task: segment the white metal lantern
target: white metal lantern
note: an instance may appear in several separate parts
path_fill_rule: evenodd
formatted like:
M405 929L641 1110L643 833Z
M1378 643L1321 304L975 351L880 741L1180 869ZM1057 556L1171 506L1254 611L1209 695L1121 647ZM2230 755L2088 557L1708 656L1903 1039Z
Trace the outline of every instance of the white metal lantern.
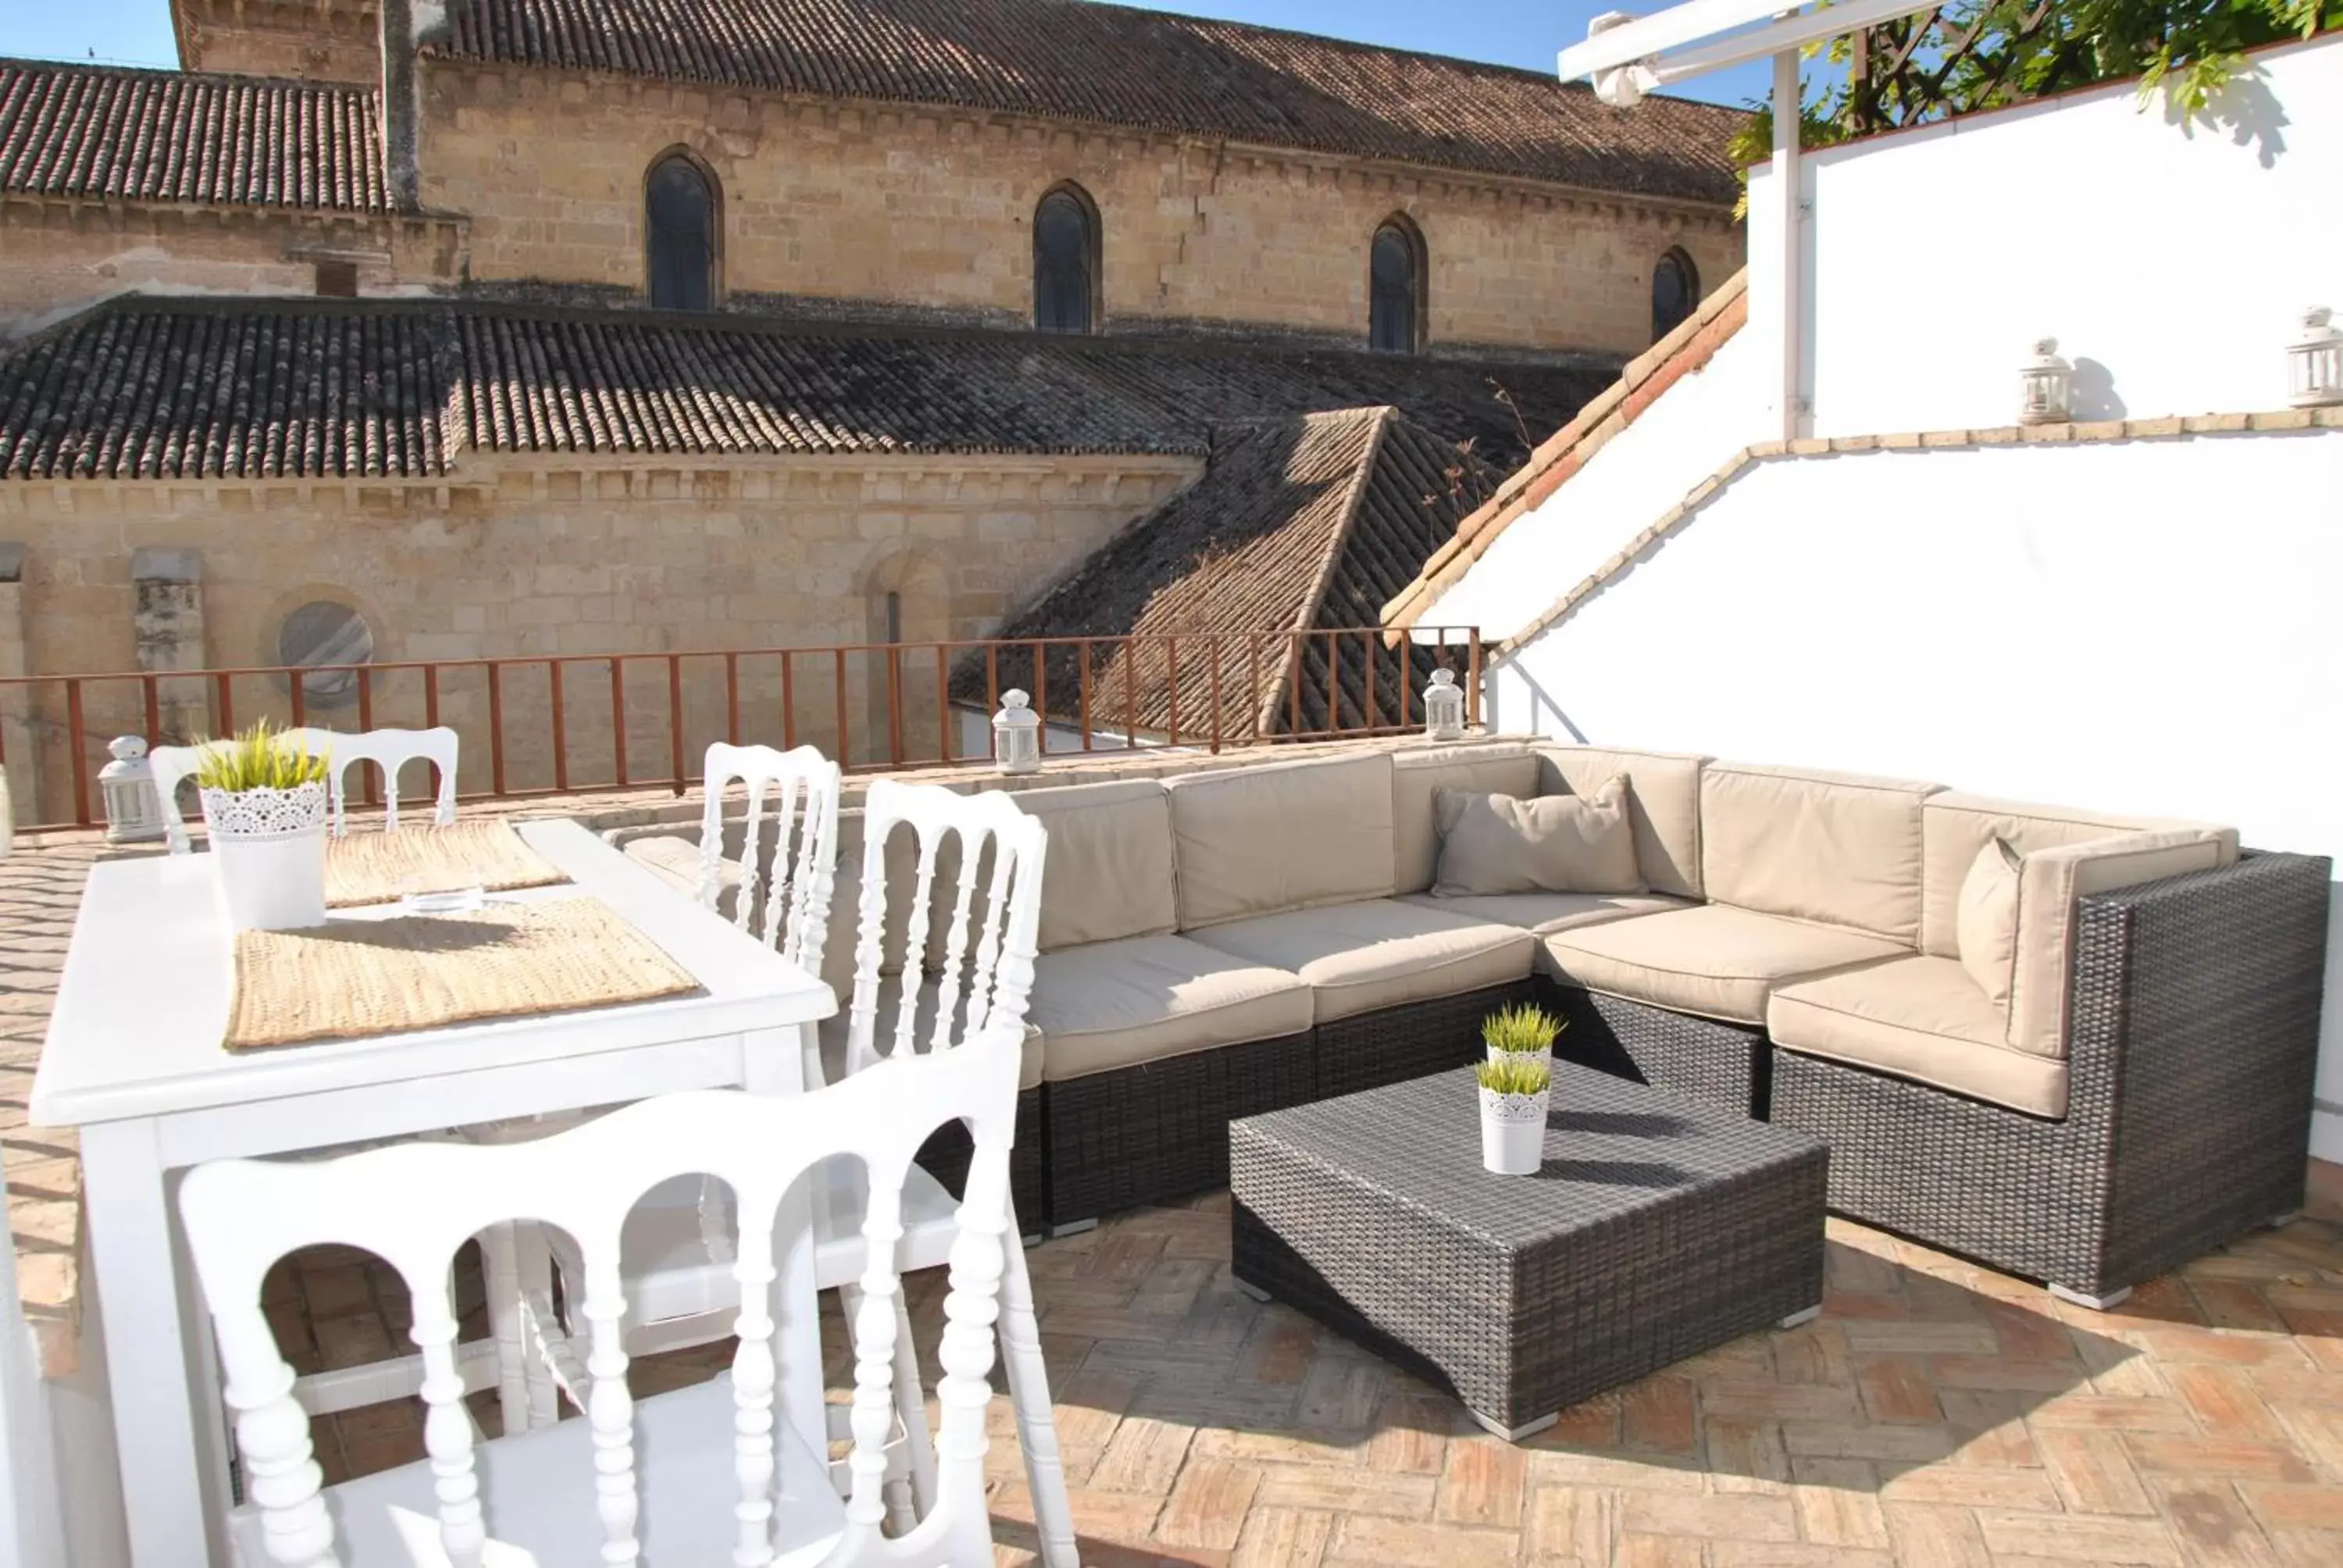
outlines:
M993 718L996 770L1005 775L1032 774L1041 769L1041 716L1031 709L1030 696L1022 689L1011 689L1003 693L1001 709Z
M2332 311L2325 307L2311 307L2301 312L2302 330L2288 349L2289 405L2298 408L2343 405L2343 330L2332 326Z
M129 734L115 739L107 748L113 759L100 770L99 780L106 821L106 840L113 844L165 838L163 816L144 738Z
M2057 339L2046 336L2035 343L2033 355L2021 368L2021 424L2032 425L2066 422L2071 419L2073 366L2056 354Z
M1461 738L1464 731L1464 692L1457 684L1453 670L1443 668L1433 670L1423 694L1427 738L1433 740L1453 740Z

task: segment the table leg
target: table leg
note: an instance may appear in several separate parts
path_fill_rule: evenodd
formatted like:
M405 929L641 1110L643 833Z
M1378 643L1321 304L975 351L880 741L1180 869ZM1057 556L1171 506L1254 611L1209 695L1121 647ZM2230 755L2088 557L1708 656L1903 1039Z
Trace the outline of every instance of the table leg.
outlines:
M211 1562L227 1562L224 1513L206 1509L206 1501L226 1502L225 1474L206 1475L221 1452L217 1391L193 1387L196 1357L180 1289L165 1178L153 1122L141 1120L89 1124L80 1135L89 1244L106 1338L116 1452L122 1474L132 1564L136 1568L205 1568Z

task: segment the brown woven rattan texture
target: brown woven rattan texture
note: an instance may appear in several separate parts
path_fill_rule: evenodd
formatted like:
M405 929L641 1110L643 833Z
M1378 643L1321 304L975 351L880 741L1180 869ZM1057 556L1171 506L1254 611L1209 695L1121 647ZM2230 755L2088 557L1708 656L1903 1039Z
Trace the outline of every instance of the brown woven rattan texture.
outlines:
M1018 1097L1011 1171L1011 1198L1021 1229L1029 1235L1038 1231L1045 1220L1044 1146L1041 1088L1022 1090ZM960 1196L973 1154L972 1139L964 1124L954 1122L937 1130L920 1149L916 1161L957 1197Z
M1302 1310L1453 1392L1488 1425L1517 1432L1582 1400L1817 1304L1822 1297L1827 1150L1819 1142L1704 1103L1559 1062L1542 1171L1532 1177L1495 1177L1481 1169L1474 1077L1465 1069L1237 1122L1232 1127L1232 1271L1239 1280Z
M1483 1059L1485 1052L1481 1035L1482 1022L1495 1010L1532 996L1527 980L1380 1010L1317 1025L1314 1099L1326 1099L1439 1072Z
M1787 1050L1774 1053L1772 1119L1830 1143L1832 1208L2006 1271L2101 1297L2147 1280L2301 1203L2319 1026L2331 864L2326 858L2252 853L2236 865L2079 900L2069 1032L2069 1114L2055 1122Z
M1564 1020L1565 1028L1555 1042L1556 1054L1571 1061L1700 1100L1762 1121L1766 1118L1770 1051L1764 1032L1752 1028L1677 1013L1625 1000L1587 992L1539 977L1536 1000Z
M1228 1123L1235 1118L1302 1103L1315 1095L1312 1035L1303 1033L1198 1052L1044 1086L1048 1222L1064 1226L1112 1211L1224 1185L1228 1180Z

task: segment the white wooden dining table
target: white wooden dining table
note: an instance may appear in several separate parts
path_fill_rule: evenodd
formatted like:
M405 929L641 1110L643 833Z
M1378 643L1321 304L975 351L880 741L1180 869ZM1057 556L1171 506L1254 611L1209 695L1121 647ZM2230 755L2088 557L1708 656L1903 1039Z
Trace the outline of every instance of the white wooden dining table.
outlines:
M695 978L697 992L627 1004L247 1052L223 1049L233 991L231 941L209 853L108 862L93 869L71 940L29 1109L35 1125L79 1128L86 1220L135 1568L198 1568L228 1563L229 1452L210 1338L175 1217L177 1174L208 1160L285 1154L706 1088L799 1093L817 1022L838 1010L830 988L689 900L572 820L520 823L521 838L571 881L498 897L522 900L583 896L602 900ZM776 1289L787 1417L818 1453L827 1442L809 1226L794 1222ZM335 920L385 919L399 909L335 910Z

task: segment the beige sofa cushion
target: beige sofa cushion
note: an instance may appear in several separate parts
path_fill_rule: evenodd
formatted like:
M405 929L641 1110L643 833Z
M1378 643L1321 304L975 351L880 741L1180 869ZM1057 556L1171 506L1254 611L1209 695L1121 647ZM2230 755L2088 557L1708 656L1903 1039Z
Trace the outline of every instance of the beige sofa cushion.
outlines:
M1301 1034L1312 1027L1312 999L1309 988L1292 973L1255 964L1174 934L1125 939L1044 953L1039 958L1030 1015L1043 1035L1043 1074L1053 1082L1225 1046Z
M1427 891L1433 880L1440 844L1433 808L1434 792L1442 788L1525 797L1540 794L1538 759L1525 744L1500 742L1482 745L1443 747L1427 750L1398 750L1391 753L1396 891L1402 895Z
M1477 897L1447 898L1426 893L1403 896L1400 901L1479 921L1515 926L1539 935L1630 916L1694 907L1686 900L1652 894L1623 895L1533 892Z
M1996 839L1981 849L1962 886L1957 912L1956 930L1959 962L2001 1018L2006 1020L2016 950L2018 897L2021 859L2006 840Z
M818 1039L826 1081L835 1083L846 1074L851 990L840 993L841 1010L819 1024ZM874 1023L874 1041L882 1056L890 1052L900 1013L901 990L892 983L883 986ZM1029 1021L1025 1029L1019 1084L1021 1091L1037 1085L1042 1081L1043 1037L1040 1028ZM915 1048L924 1050L930 1040L940 999L940 983L931 980L921 986L914 1022ZM964 1021L968 999L964 991L955 1015Z
M1019 791L1011 797L1021 809L1042 820L1048 829L1039 943L1043 951L1128 937L1170 933L1176 924L1170 799L1158 780L1132 780Z
M1612 775L1624 773L1629 778L1630 814L1640 875L1653 892L1694 899L1703 898L1700 801L1700 777L1709 759L1703 756L1590 747L1539 747L1541 794L1588 794L1601 788Z
M1480 922L1398 900L1378 900L1274 915L1218 926L1195 933L1194 940L1244 959L1297 974L1315 994L1315 1019L1321 1024L1385 1008L1453 996L1528 978L1536 939L1520 928Z
M1544 939L1544 970L1568 985L1672 1010L1750 1025L1764 1023L1767 999L1775 985L1826 970L1900 955L1909 950L1868 932L1805 922L1720 903L1569 929Z
M1961 887L1980 849L1997 838L2006 841L2022 857L2037 850L2138 831L2187 831L2224 845L2223 865L2235 860L2237 840L2235 829L2175 819L2131 817L2003 799L1959 791L1946 791L1930 797L1923 808L1923 912L1919 950L1933 956L1957 957L1957 909Z
M1956 960L1916 955L1785 985L1773 994L1766 1014L1767 1031L1776 1046L1909 1079L2037 1116L2061 1118L2068 1106L2067 1064L2011 1049L2004 1040L2001 1016Z
M2231 863L2236 854L2233 843L2195 829L2126 834L2037 850L2025 856L2020 868L2016 958L2006 1040L2016 1049L2055 1060L2066 1056L2065 1025L2073 959L2071 946L2076 901L2078 898Z
M1808 769L1712 762L1702 771L1701 821L1704 880L1707 899L1749 910L1872 932L1910 948L1916 944L1920 920L1922 873L1922 804L1940 786Z
M1234 920L1392 895L1394 871L1392 765L1389 755L1374 752L1167 779L1175 842L1179 927L1183 931Z
M1637 869L1628 811L1627 778L1622 773L1591 794L1530 798L1441 789L1433 799L1442 846L1433 891L1445 898L1538 891L1635 895L1649 891Z

